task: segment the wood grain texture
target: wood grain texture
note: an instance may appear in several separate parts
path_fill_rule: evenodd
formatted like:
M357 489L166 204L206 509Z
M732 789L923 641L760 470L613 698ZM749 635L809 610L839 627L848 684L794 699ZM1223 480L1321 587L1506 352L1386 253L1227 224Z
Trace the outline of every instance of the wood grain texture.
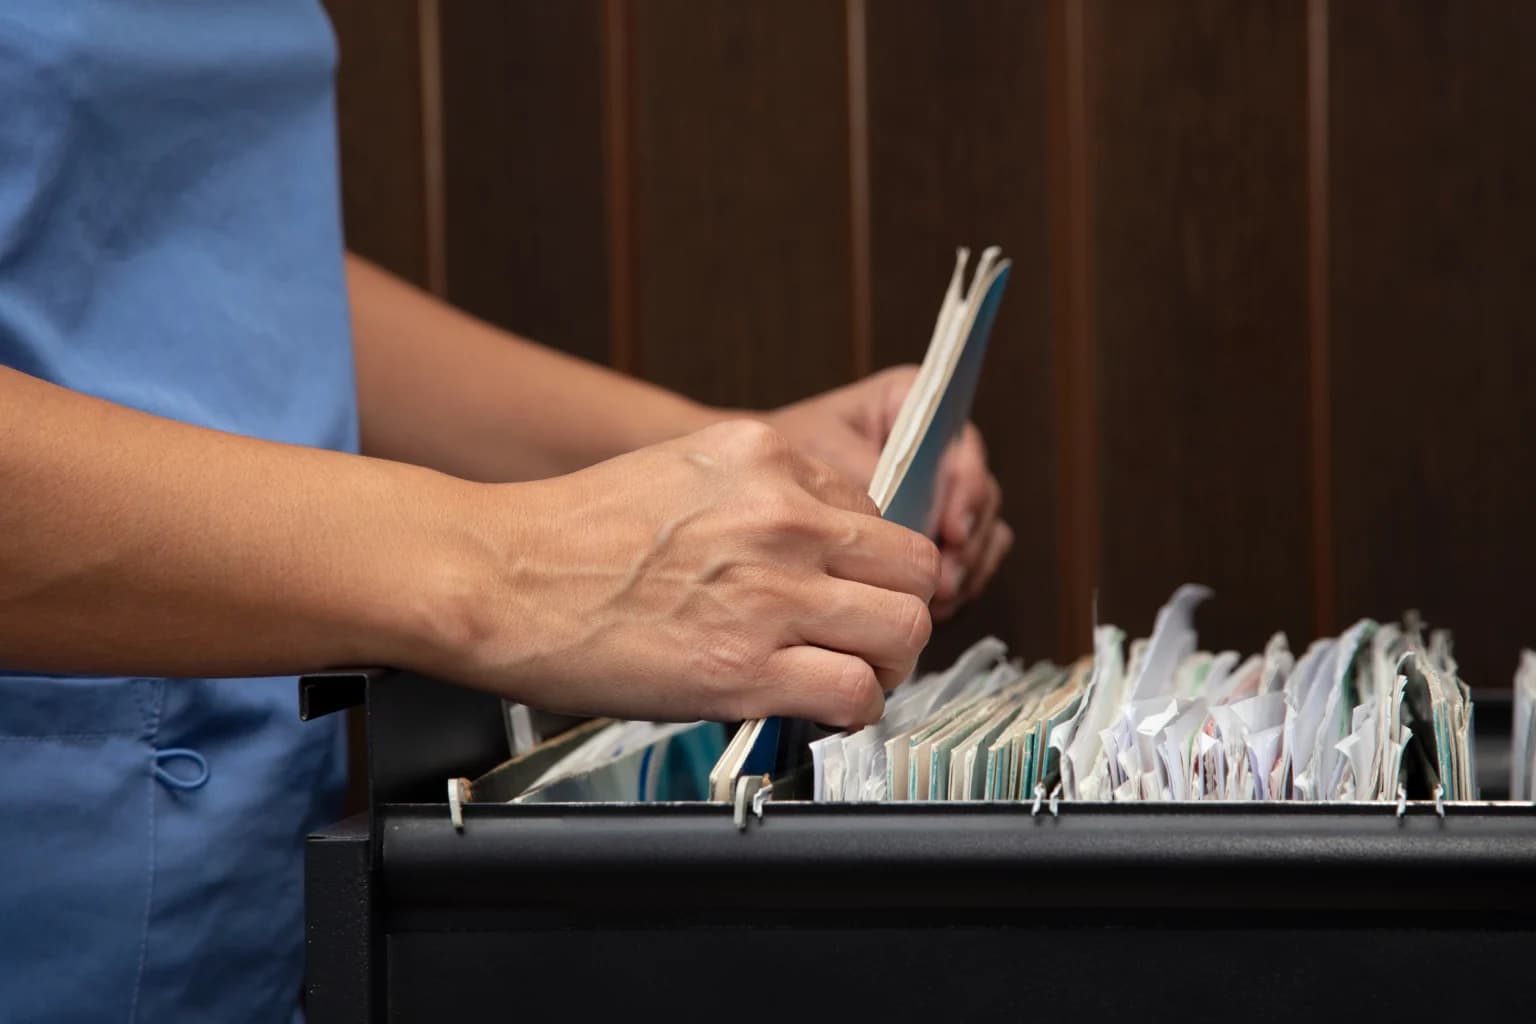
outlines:
M842 5L818 0L767 0L726 4L682 0L649 0L629 7L630 262L634 292L632 359L641 375L705 401L738 406L775 406L847 381L851 362L850 227L845 13Z
M525 0L449 0L440 4L444 109L445 243L449 300L482 317L563 350L602 362L609 359L608 279L605 213L600 9L598 0L575 0L554 4Z
M1336 619L1335 600L1337 590L1333 538L1333 463L1331 357L1330 239L1329 108L1329 0L1307 0L1307 91L1306 146L1308 395L1313 592L1313 632L1320 635L1330 632Z
M928 660L940 665L983 634L997 634L1030 658L1057 655L1055 509L1053 404L1046 291L1045 72L1044 17L1042 7L994 0L957 5L937 0L878 0L866 8L874 364L878 366L921 360L959 244L977 254L988 244L999 244L1014 263L1004 303L989 344L986 369L973 414L988 442L993 467L1004 489L1004 512L1018 536L1015 549L986 597L937 632Z
M426 218L421 105L421 70L417 0L324 0L338 39L340 58L336 87L344 220L348 247L417 284L427 284Z
M1093 292L1102 444L1101 618L1145 636L1156 610L1178 584L1190 579L1212 585L1218 596L1197 617L1203 645L1252 652L1278 627L1299 647L1311 636L1306 347L1305 7L1288 1L1160 0L1130 4L1092 3L1087 25L1093 139Z
M1092 269L1093 167L1086 23L1088 0L1051 0L1046 6L1047 222L1052 381L1056 439L1055 537L1058 592L1057 652L1063 659L1092 648L1092 616L1083 612L1095 606L1100 558L1100 428L1096 395L1097 358Z
M1536 136L1531 129L1530 99L1536 95L1536 66L1529 54L1536 32L1536 5L1520 2L1334 3L1331 8L1332 317L1335 522L1340 623L1361 616L1390 617L1413 605L1433 624L1453 628L1463 674L1474 685L1508 686L1522 645L1536 645L1536 609L1530 582L1536 575L1536 343L1536 243Z

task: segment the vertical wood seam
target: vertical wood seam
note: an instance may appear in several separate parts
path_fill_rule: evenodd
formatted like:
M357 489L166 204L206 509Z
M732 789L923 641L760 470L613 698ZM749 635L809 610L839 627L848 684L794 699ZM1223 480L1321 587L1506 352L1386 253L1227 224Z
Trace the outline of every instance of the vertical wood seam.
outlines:
M845 0L847 40L848 152L850 212L850 251L851 373L854 378L862 378L872 371L872 282L866 12L866 0Z
M1307 216L1307 292L1310 434L1313 600L1314 635L1325 635L1335 630L1335 570L1333 549L1330 295L1329 150L1329 0L1307 0L1306 82Z
M627 0L602 0L603 139L606 168L606 204L608 236L609 340L610 365L624 373L640 373L634 318L630 131L631 118L629 69L630 27Z
M423 244L426 285L432 293L441 297L446 295L447 281L445 234L445 188L441 29L439 0L418 0L419 89L423 184Z
M1087 0L1052 0L1048 9L1047 102L1050 277L1058 466L1057 539L1059 579L1058 657L1077 657L1092 644L1086 630L1095 596L1100 554L1100 461L1096 383L1097 358L1093 319L1092 258L1092 156L1089 138L1090 104L1087 59Z

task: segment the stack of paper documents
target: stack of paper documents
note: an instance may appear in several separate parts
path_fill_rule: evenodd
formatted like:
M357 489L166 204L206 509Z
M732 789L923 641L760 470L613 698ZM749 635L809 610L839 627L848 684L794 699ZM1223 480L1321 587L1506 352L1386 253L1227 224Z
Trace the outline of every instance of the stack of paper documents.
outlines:
M1457 676L1447 633L1433 633L1426 644L1416 620L1402 626L1362 620L1338 637L1316 640L1298 660L1280 633L1259 654L1201 651L1193 624L1194 609L1211 594L1204 586L1182 586L1157 616L1152 637L1132 643L1127 660L1124 633L1110 625L1096 627L1094 656L1066 669L1044 661L1026 670L990 638L974 647L947 672L910 681L892 693L884 721L857 733L833 735L812 744L816 800L1031 800L1058 786L1064 799L1108 801L1265 800L1391 801L1403 790L1414 797L1476 798L1472 768L1470 691ZM1525 661L1527 738L1536 730L1536 655ZM1531 762L1529 740L1519 755Z
M1024 672L1018 664L1004 660L1004 644L989 637L968 650L948 671L913 680L893 692L881 723L853 734L839 733L811 743L815 799L832 801L1020 799L1055 770L1056 758L1050 743L1053 733L1076 709L1092 664L1086 659L1067 670L1043 661Z

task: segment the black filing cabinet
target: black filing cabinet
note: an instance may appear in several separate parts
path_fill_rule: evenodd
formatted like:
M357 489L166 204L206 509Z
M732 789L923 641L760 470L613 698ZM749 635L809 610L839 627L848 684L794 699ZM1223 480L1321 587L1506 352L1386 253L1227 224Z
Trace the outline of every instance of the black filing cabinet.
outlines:
M739 822L728 804L515 805L484 798L462 804L460 827L452 822L448 780L481 777L506 757L506 739L498 700L396 672L307 678L300 699L312 715L362 696L368 706L370 810L308 839L308 1013L311 1023L850 1019L863 1022L1027 1019L1250 1022L1531 1020L1536 972L1536 811L1531 804L1487 803L1376 805L1228 804L946 804L818 805L775 797ZM1478 748L1486 790L1503 769L1508 706L1480 695Z

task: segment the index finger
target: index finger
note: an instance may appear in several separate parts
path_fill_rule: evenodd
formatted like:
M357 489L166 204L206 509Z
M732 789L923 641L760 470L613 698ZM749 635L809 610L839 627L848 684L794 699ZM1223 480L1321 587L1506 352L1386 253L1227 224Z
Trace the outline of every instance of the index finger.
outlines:
M867 516L878 517L880 513L878 508L868 494L837 469L809 455L797 451L792 454L792 471L797 482L811 495L824 503L841 510Z
M980 434L973 424L968 423L954 447L947 455L945 479L947 487L939 520L939 534L948 544L967 549L977 538L978 530L995 511L991 508L996 500L996 489L987 465L986 449Z
M926 601L930 600L938 586L941 564L938 548L925 535L876 517L850 515L846 516L844 533L829 551L826 566L828 575L888 590L915 595Z

